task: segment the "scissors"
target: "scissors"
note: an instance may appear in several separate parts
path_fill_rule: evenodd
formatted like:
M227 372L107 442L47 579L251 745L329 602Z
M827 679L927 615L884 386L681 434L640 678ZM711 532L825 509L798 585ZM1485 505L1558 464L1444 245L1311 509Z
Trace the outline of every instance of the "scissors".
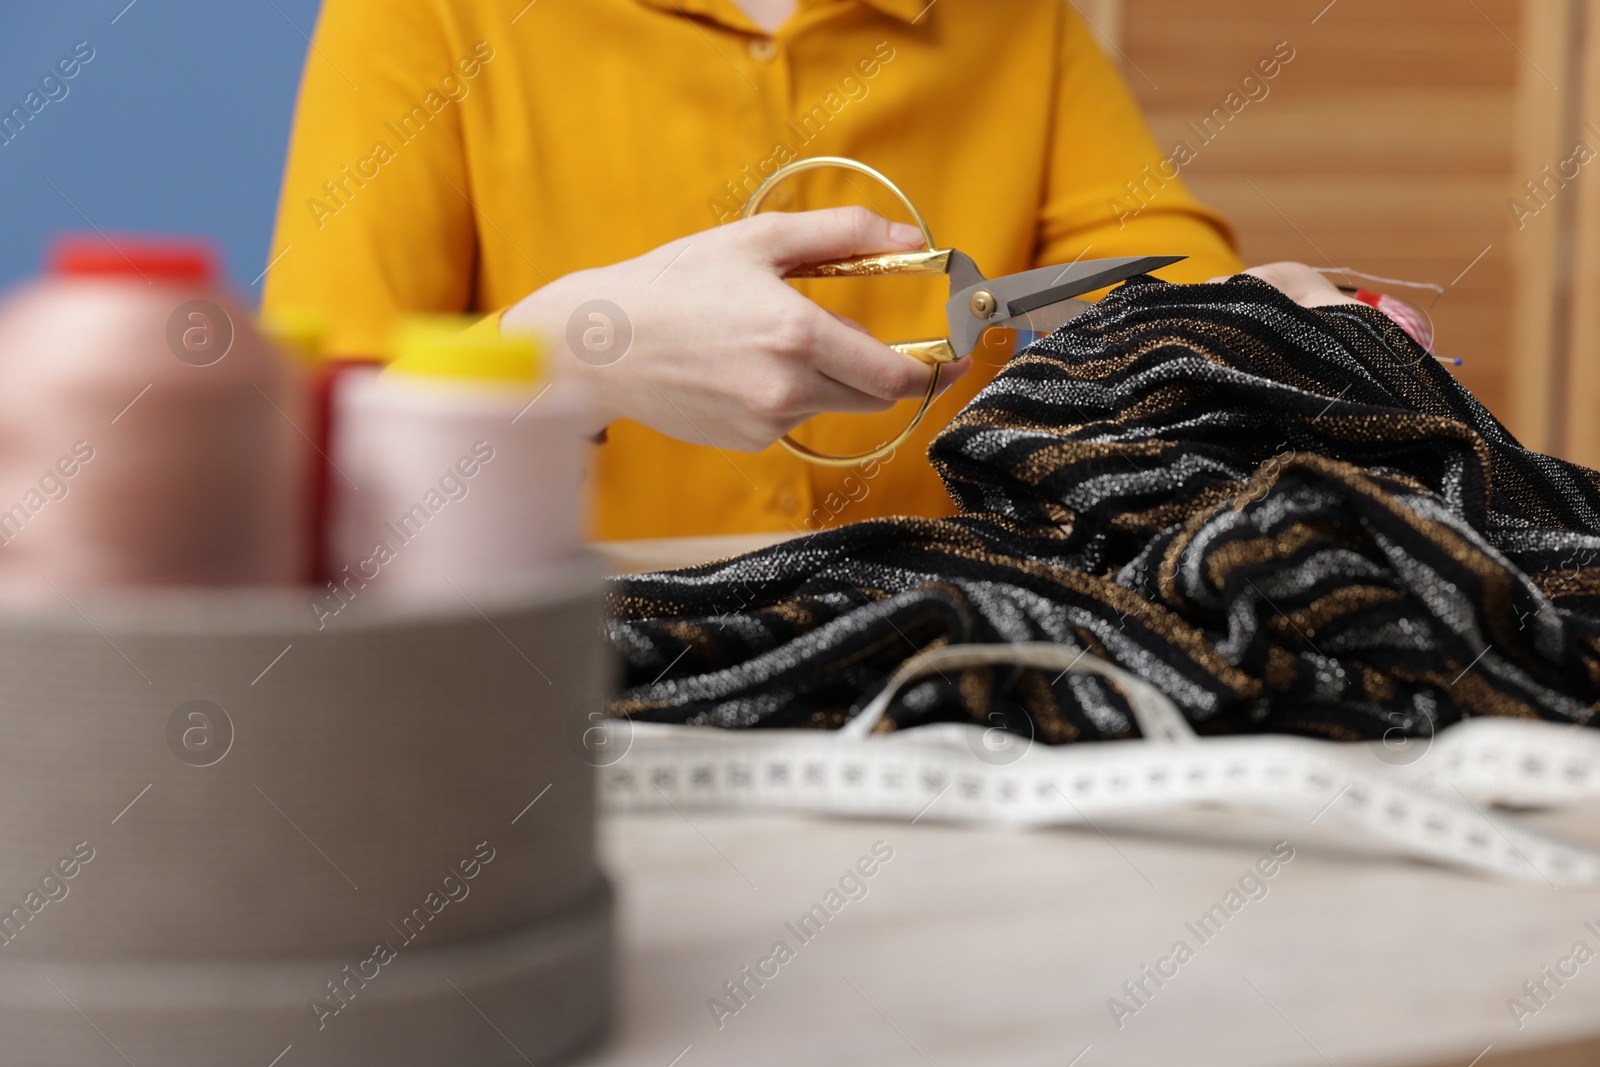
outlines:
M1093 305L1073 298L1183 260L1184 256L1143 256L1077 261L1066 265L1045 267L988 279L970 257L953 248L937 248L927 223L910 199L888 178L870 166L845 157L818 156L796 160L780 167L757 188L741 212L744 219L756 213L776 186L796 174L820 168L846 169L867 175L888 188L909 211L922 232L927 248L918 251L867 255L803 266L789 272L787 278L872 277L883 275L946 275L952 292L946 306L948 337L890 343L890 347L930 365L929 383L914 417L894 438L872 450L851 456L823 454L785 435L779 444L806 461L825 466L847 467L887 457L912 434L930 407L937 389L940 365L968 357L990 327L1013 328L1039 332L1053 331Z

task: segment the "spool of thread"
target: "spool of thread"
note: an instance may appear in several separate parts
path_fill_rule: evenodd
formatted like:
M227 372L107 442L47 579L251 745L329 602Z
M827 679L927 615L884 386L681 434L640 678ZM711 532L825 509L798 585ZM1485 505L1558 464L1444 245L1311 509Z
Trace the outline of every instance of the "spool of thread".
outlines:
M327 321L323 313L313 308L289 307L275 309L262 315L260 331L276 344L280 352L300 368L306 383L305 418L300 427L312 446L305 451L306 469L303 476L304 506L304 542L307 547L305 582L318 586L325 578L325 530L329 511L329 471L326 456L328 447L330 374L324 355Z
M216 257L209 246L192 240L63 237L48 252L49 273L0 300L0 595L55 596L54 590L153 585L275 585L304 580L306 548L302 487L306 445L295 424L302 417L303 381L297 369L256 332L249 317L217 285Z
M398 328L388 368L351 371L335 383L332 443L334 511L330 536L330 593L344 603L366 597L441 591L448 596L567 562L580 550L584 528L585 399L579 391L545 381L542 344L530 336L504 336L482 329L464 330L466 319L408 319Z
M317 309L308 307L282 307L263 314L260 323L261 332L279 346L280 350L309 373L322 365L328 324L326 315Z
M1414 340L1429 353L1433 354L1434 337L1431 323L1420 311L1408 303L1383 293L1378 293L1362 288L1357 288L1353 295L1357 299L1375 308L1396 323Z
M330 578L328 532L333 506L334 471L328 458L331 449L332 399L338 380L352 369L382 367L381 358L334 357L327 351L328 317L321 309L293 306L276 308L262 316L261 328L302 369L307 379L306 419L301 427L313 447L309 450L307 475L305 480L306 526L305 540L309 547L306 579L310 585L321 586Z

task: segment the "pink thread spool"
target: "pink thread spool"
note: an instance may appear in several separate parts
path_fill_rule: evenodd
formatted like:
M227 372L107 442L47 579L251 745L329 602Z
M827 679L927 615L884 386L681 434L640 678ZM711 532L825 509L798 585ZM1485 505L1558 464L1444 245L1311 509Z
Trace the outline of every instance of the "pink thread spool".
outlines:
M249 316L215 287L215 257L207 245L186 241L67 237L52 245L47 276L23 286L0 305L0 595L53 596L51 591L131 586L271 585L295 583L305 576L304 440L294 426L304 403L298 370L251 328Z
M320 590L319 618L339 613L348 602L396 595L439 594L452 601L530 573L571 566L581 549L585 519L584 474L589 443L585 438L587 395L544 379L543 345L536 339L465 330L467 320L422 318L406 321L397 332L392 363L384 371L351 372L335 389L331 454L335 466L329 560L330 582Z

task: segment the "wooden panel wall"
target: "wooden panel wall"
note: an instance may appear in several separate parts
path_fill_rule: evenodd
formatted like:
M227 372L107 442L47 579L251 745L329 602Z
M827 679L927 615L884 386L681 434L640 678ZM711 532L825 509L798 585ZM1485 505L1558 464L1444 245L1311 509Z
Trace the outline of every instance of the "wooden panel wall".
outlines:
M1600 180L1590 175L1574 182L1571 240L1566 250L1571 266L1569 283L1563 292L1572 317L1569 351L1562 359L1567 388L1556 392L1554 401L1561 406L1564 454L1589 466L1600 468ZM1600 89L1600 1L1574 0L1568 23L1572 30L1566 57L1577 87L1565 94L1572 105L1565 109L1568 136L1562 159L1572 159L1576 142L1589 150L1587 169L1600 170Z
M1518 327L1530 337L1525 370L1517 379L1517 405L1527 421L1543 425L1543 439L1531 437L1530 443L1593 467L1600 467L1600 259L1600 182L1588 174L1600 165L1600 25L1600 0L1529 0L1524 9L1524 51L1537 77L1525 77L1518 97L1515 169L1523 183L1513 196L1520 206L1517 283Z
M1412 298L1434 318L1439 353L1466 360L1456 371L1481 400L1520 434L1536 428L1513 401L1520 345L1512 330L1514 251L1534 227L1516 232L1507 194L1519 183L1512 135L1520 85L1533 73L1513 42L1525 32L1520 0L1217 0L1120 0L1120 12L1108 16L1103 4L1080 6L1120 25L1112 34L1127 78L1164 148L1185 139L1198 153L1182 174L1194 190L1232 220L1247 264L1293 259L1317 266L1347 266L1388 277L1437 283L1446 289L1442 298L1423 291ZM1296 54L1270 83L1266 97L1246 104L1211 142L1202 144L1188 124L1211 112L1281 40Z

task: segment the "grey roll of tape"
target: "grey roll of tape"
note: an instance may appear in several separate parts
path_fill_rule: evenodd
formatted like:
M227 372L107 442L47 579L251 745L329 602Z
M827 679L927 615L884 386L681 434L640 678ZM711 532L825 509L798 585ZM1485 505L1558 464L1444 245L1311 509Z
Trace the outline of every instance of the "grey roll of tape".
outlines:
M570 709L605 698L612 679L600 635L600 570L586 563L566 574L405 605L384 603L376 581L332 618L310 611L303 595L242 591L85 598L43 609L0 608L0 812L0 1014L7 1059L47 1066L85 1063L106 1052L86 1017L134 1061L187 1065L270 1061L292 1044L294 1063L521 1063L571 1052L601 1031L610 1007L611 896L595 860L595 770L566 745Z
M1339 744L1277 734L1198 739L1168 699L1151 685L1077 650L1053 644L946 647L908 662L873 702L840 731L734 731L634 723L629 757L602 769L602 802L613 811L662 808L786 811L1036 826L1070 824L1205 805L1271 812L1302 822L1324 820L1342 825L1407 855L1499 877L1556 886L1600 886L1600 853L1533 832L1487 807L1494 802L1552 804L1600 797L1600 736L1568 727L1512 720L1475 719L1442 732L1419 754L1396 759L1386 744ZM1146 739L1103 744L1031 746L1018 758L996 763L979 757L984 727L944 723L884 735L871 732L898 687L941 668L999 661L1110 676L1129 694Z

